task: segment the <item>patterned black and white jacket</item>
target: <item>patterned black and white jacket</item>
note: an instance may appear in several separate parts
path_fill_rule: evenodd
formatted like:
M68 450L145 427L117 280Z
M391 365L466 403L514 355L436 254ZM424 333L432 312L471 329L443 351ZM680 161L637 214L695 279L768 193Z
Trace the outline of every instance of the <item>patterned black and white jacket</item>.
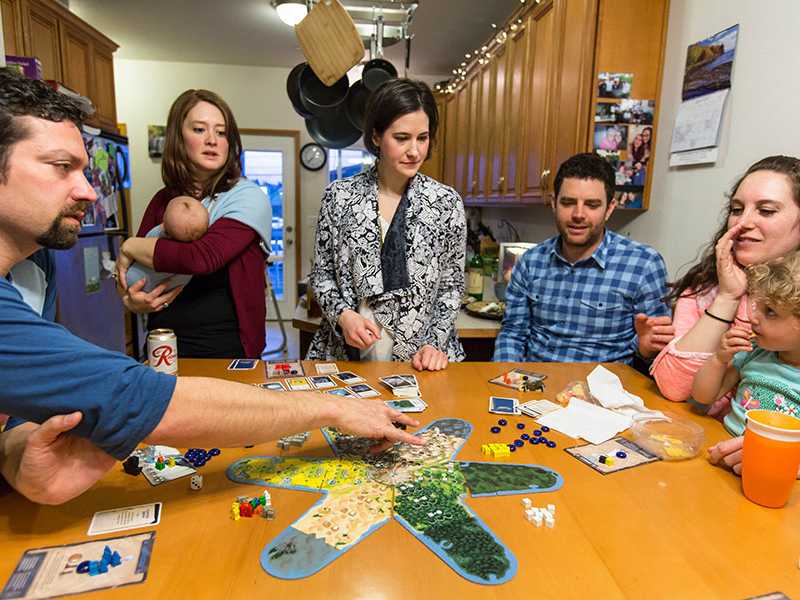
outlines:
M357 311L362 300L367 300L377 323L391 333L394 339L393 361L409 361L423 345L429 344L446 353L450 361L464 360L464 352L454 327L464 287L466 224L462 200L455 190L419 173L412 178L407 189L406 230L406 255L409 286L385 293L381 265L381 236L379 223L377 170L374 166L363 173L330 183L323 197L317 226L314 263L309 280L323 312L323 320L311 344L306 358L320 360L346 360L345 342L337 323L345 308Z

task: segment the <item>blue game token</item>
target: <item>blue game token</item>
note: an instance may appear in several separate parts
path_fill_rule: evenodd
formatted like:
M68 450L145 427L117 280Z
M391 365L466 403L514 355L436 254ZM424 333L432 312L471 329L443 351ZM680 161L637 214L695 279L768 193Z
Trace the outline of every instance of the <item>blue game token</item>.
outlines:
M556 446L556 442L554 441L549 441L545 444L550 448L555 448Z
M498 422L498 424L502 426L506 426L508 423L506 419L499 419Z
M551 429L547 426L542 426L541 429L544 432L549 432L550 430Z
M514 441L514 445L517 447L521 447L525 444L524 443L521 439L518 439Z
M529 443L534 445L538 443L538 438L532 437L528 440Z
M501 430L501 428L497 426L493 426L492 428L491 426L491 432L496 434L500 432Z
M221 452L219 448L213 448L207 453L211 456L216 456L220 455Z
M545 437L543 436L539 438L540 442L541 443L546 444L548 441L549 440Z
M512 452L516 451L516 446L513 444L509 444L509 450Z
M523 433L521 436L522 441L523 440L527 440L531 438L530 437L527 433Z
M627 454L623 451L617 451L616 453L616 457L623 459L627 457Z
M533 434L538 437L542 435L542 431L538 429L536 430L534 430Z
M519 430L525 429L525 424L523 423L517 423L516 425L517 429L521 429Z

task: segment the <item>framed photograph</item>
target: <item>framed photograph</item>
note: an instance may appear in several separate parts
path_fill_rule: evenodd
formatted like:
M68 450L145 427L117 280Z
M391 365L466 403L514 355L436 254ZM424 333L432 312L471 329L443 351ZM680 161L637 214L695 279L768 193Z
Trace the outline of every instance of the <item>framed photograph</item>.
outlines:
M510 281L513 268L517 261L527 250L536 246L536 243L520 242L515 242L511 243L499 243L500 274L502 275L502 282L507 283Z
M158 125L148 125L148 153L150 158L162 158L165 139L165 134L166 126Z
M625 123L641 125L652 125L653 121L655 105L655 101L648 100L623 99L618 106L617 118L616 123Z

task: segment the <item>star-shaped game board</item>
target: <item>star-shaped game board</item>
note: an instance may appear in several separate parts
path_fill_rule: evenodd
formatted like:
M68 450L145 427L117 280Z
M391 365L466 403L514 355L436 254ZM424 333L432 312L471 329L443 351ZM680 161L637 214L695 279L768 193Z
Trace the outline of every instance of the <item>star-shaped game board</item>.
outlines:
M426 439L426 446L399 445L380 455L369 454L371 441L342 434L332 429L322 430L334 453L335 458L311 458L254 457L236 461L227 469L228 478L240 483L322 492L324 496L310 509L262 550L261 564L267 572L279 578L296 579L312 575L394 518L462 576L475 583L498 584L510 580L516 572L517 564L513 555L463 501L468 490L473 497L553 491L561 487L564 479L553 470L536 465L454 461L455 457L471 433L473 427L464 420L449 418L435 421L415 434Z

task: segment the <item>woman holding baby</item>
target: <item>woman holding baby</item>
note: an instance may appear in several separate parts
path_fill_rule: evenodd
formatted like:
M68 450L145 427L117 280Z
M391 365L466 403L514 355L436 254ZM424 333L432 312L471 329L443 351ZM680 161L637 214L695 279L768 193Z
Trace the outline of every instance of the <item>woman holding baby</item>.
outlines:
M187 90L176 99L169 112L162 165L162 177L165 187L155 194L145 211L137 237L128 239L122 246L117 264L118 290L126 307L135 313L148 314L147 329L170 328L177 334L179 356L205 358L238 357L259 358L265 343L265 258L271 234L271 208L267 198L257 185L241 176L241 139L234 116L225 101L215 93L205 90ZM171 288L175 283L169 279L146 291L144 279L128 286L127 270L133 263L152 270L192 276L186 285ZM208 214L207 231L191 202L184 198L168 209L169 202L179 196L188 196L201 202Z

